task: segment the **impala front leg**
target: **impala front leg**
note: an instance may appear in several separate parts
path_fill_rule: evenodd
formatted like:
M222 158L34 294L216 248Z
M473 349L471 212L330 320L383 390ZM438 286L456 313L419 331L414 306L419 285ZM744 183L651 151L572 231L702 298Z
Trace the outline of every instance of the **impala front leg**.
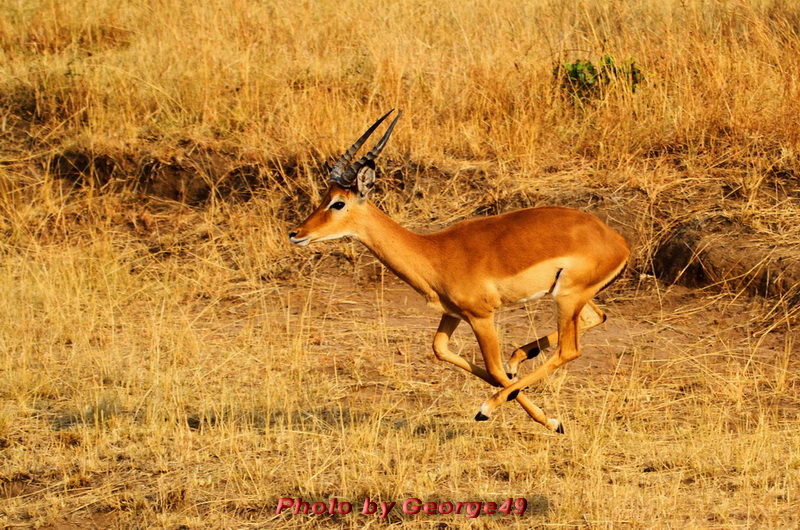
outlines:
M433 341L433 350L437 359L451 363L466 371L471 373L482 379L491 385L497 387L502 386L486 370L453 353L449 349L449 341L452 334L462 320L457 317L446 314L442 317Z
M471 319L470 323L478 341L484 360L489 375L501 383L504 388L512 384L511 379L507 376L501 361L499 344L492 316L487 318ZM525 396L518 392L513 396L526 412L536 421L551 430L562 432L560 421L554 419L548 419L543 410L534 404ZM484 412L483 406L475 417L476 421L484 421L489 419L489 414Z

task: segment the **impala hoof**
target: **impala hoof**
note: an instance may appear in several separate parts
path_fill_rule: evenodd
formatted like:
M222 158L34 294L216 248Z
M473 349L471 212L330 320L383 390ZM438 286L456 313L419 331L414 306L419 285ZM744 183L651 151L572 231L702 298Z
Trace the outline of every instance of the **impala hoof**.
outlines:
M487 421L489 418L490 417L486 415L479 411L476 415L475 417L475 421Z
M548 428L555 432L559 434L564 434L564 430L563 425L559 420L551 417L548 421Z
M512 370L507 361L505 364L504 362L504 367L506 372L506 376L510 379L514 379L516 375L516 371L512 372Z
M515 390L510 393L507 399L507 401L511 401L516 399L520 391L521 390Z

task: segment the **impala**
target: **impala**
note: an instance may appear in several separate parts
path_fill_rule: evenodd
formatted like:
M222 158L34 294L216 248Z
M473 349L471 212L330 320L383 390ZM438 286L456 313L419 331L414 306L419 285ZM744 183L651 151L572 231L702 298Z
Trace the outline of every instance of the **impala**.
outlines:
M629 247L624 239L596 217L577 210L558 207L529 208L494 216L461 221L437 233L417 234L400 226L368 200L375 181L375 161L386 144L402 112L398 113L376 146L359 160L352 162L354 156L366 140L389 115L391 110L372 125L340 158L330 170L330 184L318 208L289 236L292 243L299 245L349 236L359 240L389 269L427 299L428 305L443 313L433 341L433 352L438 359L449 362L501 389L483 403L475 419L483 421L504 401L515 399L533 419L553 431L564 433L559 419L549 418L520 391L549 375L556 369L580 355L578 333L606 321L605 314L590 300L622 274L629 257ZM503 305L531 301L546 295L553 297L557 310L557 331L516 349L504 365L494 322L495 312ZM463 319L470 325L478 341L485 369L450 351L448 346L451 335ZM515 377L521 361L533 358L546 348L558 344L557 349L549 359L521 378Z

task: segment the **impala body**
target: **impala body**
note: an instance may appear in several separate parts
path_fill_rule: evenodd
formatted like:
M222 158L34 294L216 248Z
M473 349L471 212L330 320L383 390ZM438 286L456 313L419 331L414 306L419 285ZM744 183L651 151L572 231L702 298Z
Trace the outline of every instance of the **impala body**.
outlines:
M629 251L624 239L596 217L574 209L555 207L531 208L488 217L465 220L433 234L416 234L400 226L367 199L375 180L374 162L391 134L400 112L373 150L349 167L350 160L366 139L388 115L383 116L344 154L331 171L331 183L319 206L290 236L291 242L300 245L348 236L358 239L387 267L427 299L429 305L443 314L432 348L437 358L450 362L502 389L482 405L475 419L484 421L498 405L509 399L516 399L533 418L552 430L563 432L562 422L550 417L518 392L579 355L578 332L604 322L605 316L590 300L620 275L627 263ZM558 330L514 351L506 364L502 362L494 321L495 311L503 305L533 300L549 294L555 299L558 315ZM451 352L448 348L449 338L462 320L468 322L476 335L484 359L485 369ZM558 348L551 358L519 380L514 379L519 363L557 342Z

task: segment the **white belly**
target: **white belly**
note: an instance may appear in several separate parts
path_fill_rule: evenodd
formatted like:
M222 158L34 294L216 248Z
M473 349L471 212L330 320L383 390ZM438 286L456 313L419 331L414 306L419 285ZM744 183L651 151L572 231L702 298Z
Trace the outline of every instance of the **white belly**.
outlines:
M539 263L512 277L504 279L496 284L497 290L504 304L523 303L539 299L548 294L555 294L559 288L560 280L560 271L569 266L571 258L567 257L547 261Z
M511 303L516 304L526 303L532 301L539 299L550 292L546 290L544 291L540 291Z

